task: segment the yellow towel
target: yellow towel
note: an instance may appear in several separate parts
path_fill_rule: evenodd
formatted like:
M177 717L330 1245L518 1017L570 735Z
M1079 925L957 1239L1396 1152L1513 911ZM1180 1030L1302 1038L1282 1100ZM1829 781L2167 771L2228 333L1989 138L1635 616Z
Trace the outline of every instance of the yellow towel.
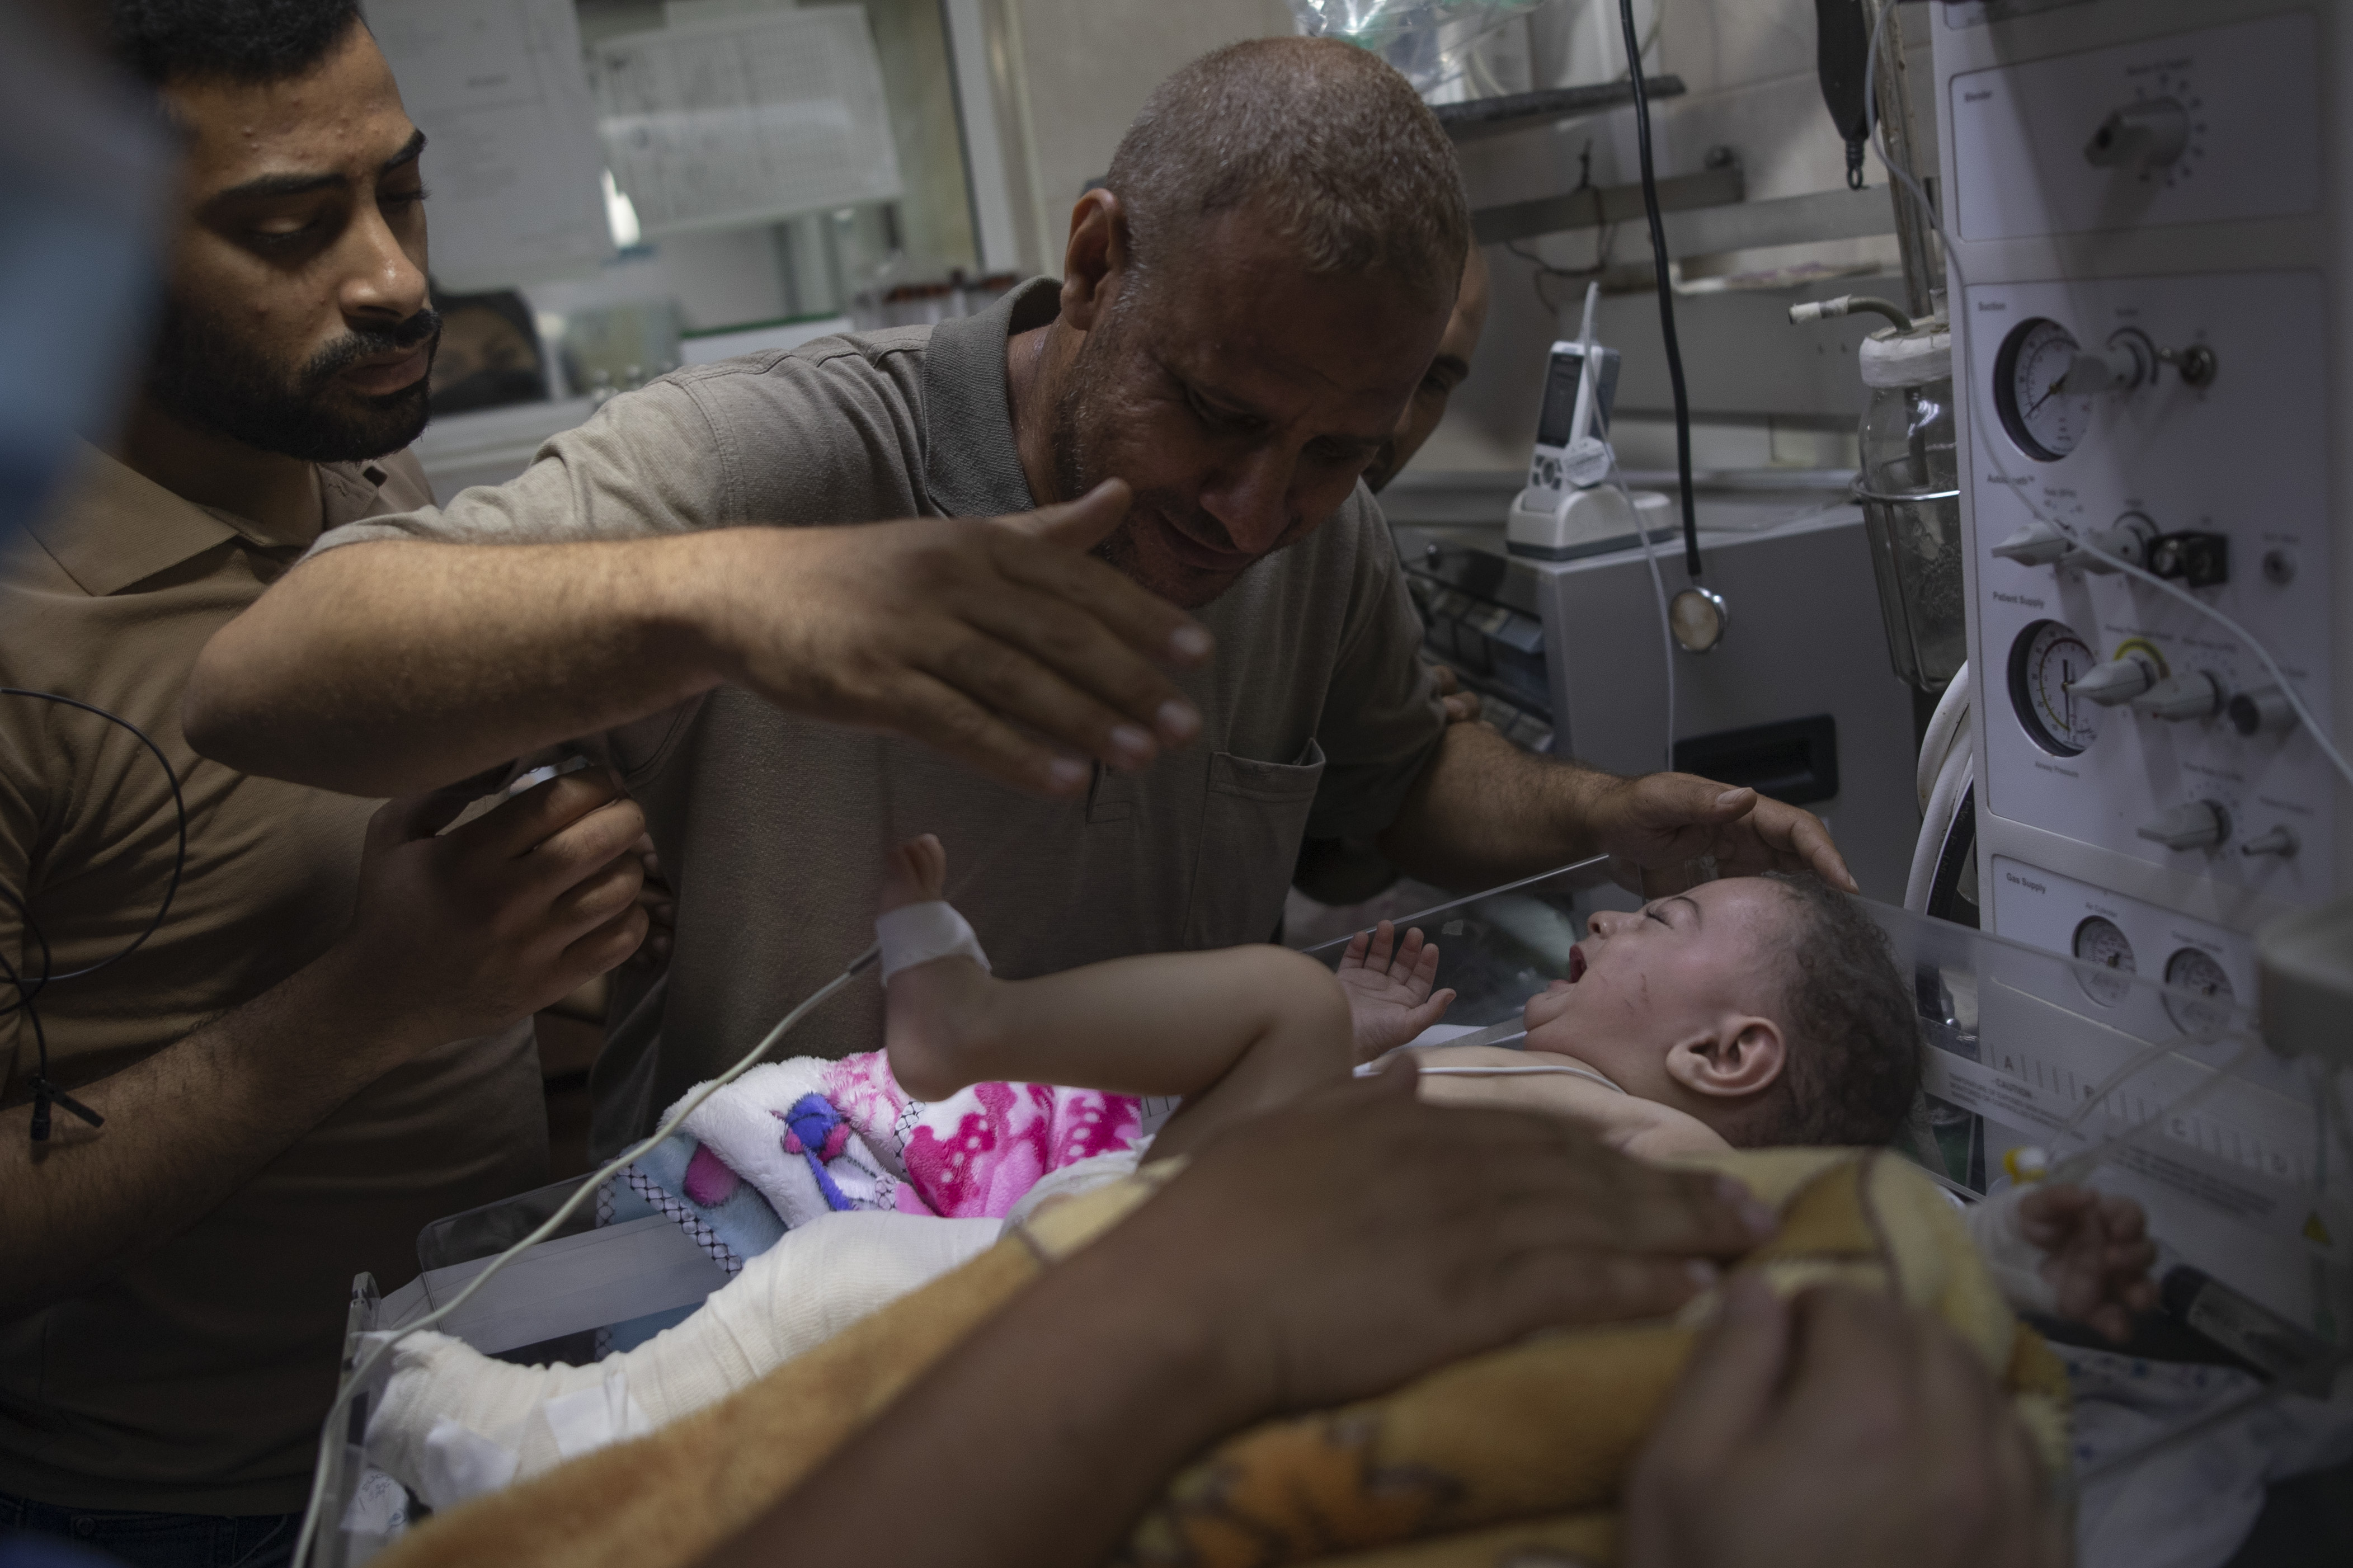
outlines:
M1436 1371L1383 1397L1335 1411L1266 1423L1229 1439L1176 1477L1139 1525L1124 1556L1134 1563L1261 1564L1320 1562L1340 1568L1485 1568L1546 1552L1599 1563L1614 1560L1616 1489L1715 1302L1708 1297L1673 1321L1554 1332ZM1041 1214L1026 1241L1009 1240L720 1404L648 1437L606 1449L427 1522L378 1561L386 1568L489 1562L665 1568L690 1563L744 1526L1044 1267L1115 1224L1157 1184L1150 1174ZM1742 1262L1786 1294L1830 1279L1891 1290L1944 1318L2003 1382L2054 1473L2064 1464L2064 1376L2056 1359L2000 1299L1950 1205L1917 1171L1877 1151L1737 1151L1691 1162L1737 1175L1783 1215L1781 1233Z

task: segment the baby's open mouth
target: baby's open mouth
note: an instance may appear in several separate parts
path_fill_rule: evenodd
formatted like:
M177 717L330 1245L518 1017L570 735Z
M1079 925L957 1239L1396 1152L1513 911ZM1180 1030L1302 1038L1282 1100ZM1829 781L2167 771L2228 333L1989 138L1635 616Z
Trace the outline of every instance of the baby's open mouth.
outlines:
M1573 945L1569 952L1567 978L1571 984L1579 982L1587 969L1587 961L1580 945Z

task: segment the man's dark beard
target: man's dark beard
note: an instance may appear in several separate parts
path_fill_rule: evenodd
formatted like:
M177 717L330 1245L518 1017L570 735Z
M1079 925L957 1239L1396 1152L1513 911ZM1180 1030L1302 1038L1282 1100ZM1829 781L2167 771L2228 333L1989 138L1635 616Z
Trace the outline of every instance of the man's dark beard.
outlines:
M264 360L218 320L174 301L167 301L150 363L145 390L165 410L190 425L217 432L252 447L313 462L364 461L400 450L415 440L429 420L429 363L442 326L438 312L424 308L391 331L353 331L315 354L291 375ZM375 396L349 394L329 402L332 378L362 358L414 348L427 346L428 373L408 387Z

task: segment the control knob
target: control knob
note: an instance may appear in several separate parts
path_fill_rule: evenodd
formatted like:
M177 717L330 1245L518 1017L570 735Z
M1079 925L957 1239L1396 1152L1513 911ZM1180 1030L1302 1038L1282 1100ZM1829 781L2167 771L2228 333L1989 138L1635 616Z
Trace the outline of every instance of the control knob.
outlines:
M2221 805L2208 800L2197 800L2171 809L2137 829L2138 837L2177 851L2216 847L2229 837L2230 823L2228 814Z
M2294 858L2300 847L2300 838L2292 827L2284 824L2274 826L2267 832L2243 843L2241 848L2242 857L2275 856L2283 859Z
M1993 555L2030 566L2046 565L2055 562L2074 549L2073 541L2050 524L2038 521L2022 526L1990 550Z
M2159 679L2155 664L2147 656L2135 652L2093 668L2063 687L2069 695L2083 698L2105 707L2121 706L2152 689Z
M2055 390L2064 395L2082 396L2134 390L2154 377L2156 351L2142 333L2120 333L2102 349L2079 349L2073 353Z
M2226 700L2220 680L2209 671L2199 670L2170 677L2158 682L2132 701L2136 710L2155 718L2169 721L2204 720L2221 713Z
M2275 686L2267 685L2232 697L2228 704L2228 713L2233 726L2242 736L2283 733L2294 728L2297 722L2297 714L2282 689Z
M2121 168L2143 174L2174 163L2188 147L2191 127L2189 113L2179 102L2169 97L2157 97L2117 109L2106 117L2084 148L2084 157L2094 167Z
M2149 546L2157 535L2156 525L2147 517L2138 513L2126 513L2108 529L2091 536L2088 542L2095 549L2134 566L2147 568ZM2081 563L2085 571L2102 574L2114 574L2119 567L2103 555L2085 552Z

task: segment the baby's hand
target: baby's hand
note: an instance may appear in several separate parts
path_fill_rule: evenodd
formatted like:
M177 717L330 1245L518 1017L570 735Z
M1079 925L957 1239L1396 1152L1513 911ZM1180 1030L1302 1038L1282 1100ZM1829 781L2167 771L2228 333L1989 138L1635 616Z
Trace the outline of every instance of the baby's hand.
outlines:
M1409 931L1401 941L1395 941L1392 923L1383 920L1372 932L1360 931L1352 939L1336 972L1351 1009L1357 1062L1367 1061L1410 1040L1440 1019L1457 994L1451 989L1431 993L1440 951L1433 944L1426 944L1419 928Z
M2132 1315L2153 1310L2159 1293L2148 1272L2156 1258L2156 1246L2147 1238L2145 1213L2136 1202L2073 1184L2032 1187L2018 1203L2018 1219L2024 1237L2045 1255L2040 1271L2057 1295L2059 1315L2087 1324L2119 1343L2130 1337Z

